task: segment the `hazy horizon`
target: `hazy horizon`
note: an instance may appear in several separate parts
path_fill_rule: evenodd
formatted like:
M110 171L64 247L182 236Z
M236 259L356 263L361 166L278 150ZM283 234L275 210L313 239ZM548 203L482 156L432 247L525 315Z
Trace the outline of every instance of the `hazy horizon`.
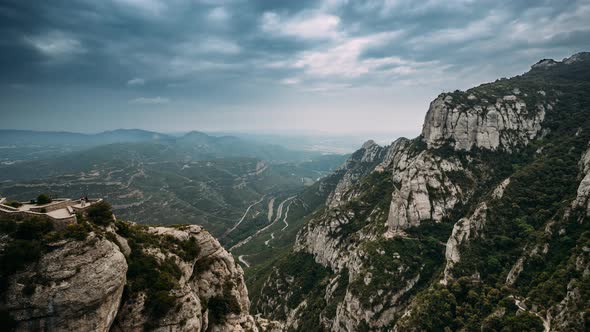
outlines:
M408 132L377 132L355 133L326 133L310 131L208 131L195 130L176 132L169 132L148 130L141 128L118 128L110 130L94 132L79 132L63 130L59 131L41 131L25 129L16 129L0 128L0 134L4 131L17 131L45 133L64 133L88 135L97 135L120 130L127 131L140 130L179 138L191 132L200 132L212 136L220 137L223 136L232 136L246 141L277 145L295 151L313 151L325 153L346 154L351 153L359 149L361 145L369 140L373 140L378 144L383 146L388 145L400 137L412 138L417 137L420 133Z

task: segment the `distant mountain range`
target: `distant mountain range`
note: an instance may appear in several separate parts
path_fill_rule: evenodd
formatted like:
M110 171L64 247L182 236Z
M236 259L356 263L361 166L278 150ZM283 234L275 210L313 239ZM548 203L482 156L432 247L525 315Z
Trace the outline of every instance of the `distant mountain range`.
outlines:
M137 129L120 129L93 134L89 134L59 131L61 132L45 131L19 130L0 130L0 145L34 145L38 146L57 145L86 146L99 145L115 143L131 142L160 141L175 140L172 136L155 132Z
M35 131L27 130L0 130L0 161L4 164L11 164L22 161L46 159L72 152L84 150L104 145L136 143L153 143L167 146L173 150L175 154L184 156L189 159L200 160L215 158L238 157L251 157L273 162L285 162L302 161L321 155L321 152L291 150L278 145L240 138L233 136L213 136L195 130L178 137L156 132L137 129L118 129L94 134L88 134L68 132Z

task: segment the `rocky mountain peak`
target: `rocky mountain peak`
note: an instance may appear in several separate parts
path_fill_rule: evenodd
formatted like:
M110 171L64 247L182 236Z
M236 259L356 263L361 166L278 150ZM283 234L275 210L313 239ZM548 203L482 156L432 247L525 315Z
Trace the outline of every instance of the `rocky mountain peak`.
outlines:
M429 148L438 148L447 145L455 149L468 151L475 147L485 149L511 151L519 146L525 145L541 133L543 121L547 112L553 108L554 102L549 99L544 91L530 92L524 92L518 86L500 91L489 92L484 88L476 88L465 92L459 91L441 94L431 103L425 118L422 133L422 138ZM535 97L534 103L530 101L530 95Z
M362 145L362 149L368 149L375 145L377 145L375 141L373 140L369 140L367 141Z
M534 69L539 68L547 68L555 65L559 63L558 62L552 59L542 59L530 67Z
M570 64L582 61L589 61L590 59L590 52L579 52L569 57L564 59L563 62L565 64Z

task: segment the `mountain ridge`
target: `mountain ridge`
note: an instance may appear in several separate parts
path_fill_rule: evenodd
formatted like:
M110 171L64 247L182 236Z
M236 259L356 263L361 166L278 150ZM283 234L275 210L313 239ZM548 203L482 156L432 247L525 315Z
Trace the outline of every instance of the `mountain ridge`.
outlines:
M587 96L590 86L590 58L586 52L558 61L542 61L525 74L509 79L502 79L467 90L441 94L431 104L426 116L422 135L412 140L402 139L380 149L378 164L354 179L341 181L329 196L340 198L325 202L299 232L292 252L257 277L264 284L251 289L255 310L270 318L283 321L287 328L341 331L375 330L420 331L425 330L582 331L586 328L590 297L588 286L590 272L589 242L588 187L585 162L590 139L590 100ZM376 148L369 142L351 156L363 158ZM305 273L296 272L296 265L304 266Z

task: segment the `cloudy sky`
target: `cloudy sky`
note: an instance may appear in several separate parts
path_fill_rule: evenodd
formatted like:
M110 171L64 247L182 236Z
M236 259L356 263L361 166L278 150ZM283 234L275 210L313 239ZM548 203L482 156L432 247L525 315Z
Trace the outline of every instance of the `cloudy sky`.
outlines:
M492 0L427 0L423 1L403 0L282 0L58 0L44 1L2 0L0 8L0 128L59 130L90 132L119 128L140 128L163 131L210 130L236 131L354 133L386 132L413 135L418 133L429 103L439 92L466 88L485 82L526 72L532 63L544 58L561 59L576 52L590 50L590 0Z

